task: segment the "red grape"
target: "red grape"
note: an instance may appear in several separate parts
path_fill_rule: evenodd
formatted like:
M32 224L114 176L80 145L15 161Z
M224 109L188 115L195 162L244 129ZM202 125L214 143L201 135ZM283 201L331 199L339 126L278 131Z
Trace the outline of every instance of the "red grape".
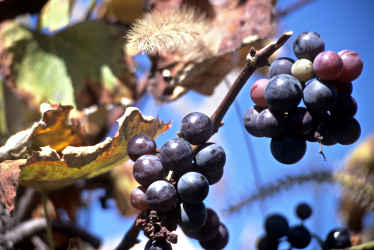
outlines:
M313 69L316 75L322 80L336 80L343 68L343 62L339 55L336 53L332 51L325 51L318 54L313 63Z
M268 106L264 96L266 86L268 85L269 80L267 79L259 79L251 86L250 93L251 98L254 103L260 107L265 108Z
M350 50L343 50L338 53L341 58L343 62L343 69L340 73L338 77L339 80L345 82L349 82L354 80L361 74L363 67L363 63L361 58L357 52Z
M131 192L130 197L130 201L132 206L137 209L146 211L149 208L146 199L145 191L144 187L138 186L140 187L137 187Z

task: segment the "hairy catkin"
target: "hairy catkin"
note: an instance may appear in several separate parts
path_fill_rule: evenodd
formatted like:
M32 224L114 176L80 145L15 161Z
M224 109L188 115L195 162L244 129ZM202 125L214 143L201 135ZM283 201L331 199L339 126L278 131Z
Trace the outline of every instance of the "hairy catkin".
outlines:
M211 23L203 14L192 8L183 8L159 10L146 14L143 18L136 20L127 36L127 49L131 54L144 53L150 54L175 53L192 60L195 56L208 56L213 53L214 44L218 41L217 36L214 40L211 31Z

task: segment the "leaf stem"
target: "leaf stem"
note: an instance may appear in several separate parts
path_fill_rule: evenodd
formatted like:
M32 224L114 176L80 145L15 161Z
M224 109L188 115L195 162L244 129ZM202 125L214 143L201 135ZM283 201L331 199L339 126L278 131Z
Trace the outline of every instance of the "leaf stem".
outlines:
M285 42L291 37L293 33L291 30L282 34L278 40L269 44L257 52L253 47L250 51L247 56L247 62L244 68L237 78L234 82L232 86L214 113L211 118L213 122L213 127L215 132L217 132L222 123L223 118L226 113L231 105L234 101L238 94L245 84L249 78L255 71L257 69L263 66L268 65L268 58L277 50L284 45Z
M51 222L49 216L47 206L47 202L48 198L46 193L44 192L42 192L42 201L44 212L45 217L47 224L46 233L47 231L47 237L49 244L50 249L53 250L55 249L53 238Z

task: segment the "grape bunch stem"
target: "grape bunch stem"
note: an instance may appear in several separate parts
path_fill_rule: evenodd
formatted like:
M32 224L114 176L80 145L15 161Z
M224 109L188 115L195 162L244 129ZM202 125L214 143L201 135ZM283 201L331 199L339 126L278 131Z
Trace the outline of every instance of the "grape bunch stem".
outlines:
M269 65L268 58L275 52L284 45L287 40L291 37L293 33L292 31L288 31L283 33L278 40L270 43L263 48L257 51L253 48L251 48L247 56L247 62L244 68L237 78L220 104L217 109L211 117L213 124L214 132L217 132L222 125L222 121L224 116L233 102L236 98L241 89L242 89L249 78L257 69L264 66Z

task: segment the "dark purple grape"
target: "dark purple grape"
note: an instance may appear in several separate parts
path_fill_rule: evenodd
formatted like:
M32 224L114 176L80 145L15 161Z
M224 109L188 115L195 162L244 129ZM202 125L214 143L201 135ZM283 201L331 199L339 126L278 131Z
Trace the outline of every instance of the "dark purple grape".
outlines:
M209 191L209 183L206 177L203 175L199 173L195 172L188 172L183 175L182 175L178 181L177 186L177 191L179 195L183 202L191 203L194 204L198 204L204 200L207 196Z
M325 50L325 45L319 34L315 32L302 32L296 39L293 44L293 50L297 58L305 58L311 60L309 61L313 61L316 56L321 52Z
M213 124L210 118L206 115L202 113L198 112L194 112L186 115L182 120L181 128L180 132L182 137L192 144L196 145L200 145L204 143L212 136L213 132Z
M201 172L207 179L210 185L216 184L216 183L220 181L220 180L223 176L224 172L224 168L218 168L218 169L210 171L201 171Z
M257 106L252 106L254 107L249 108L246 113L244 117L244 125L247 131L247 132L256 137L263 137L263 136L259 130L257 128L256 124L257 118L262 109L263 108L261 108Z
M336 102L334 106L330 109L332 117L340 119L345 118L353 118L357 111L357 103L353 97L348 95L342 94L338 94L338 97Z
M214 238L210 240L206 241L199 241L200 245L205 249L210 249L208 250L216 249L214 250L222 249L227 245L229 238L229 234L227 229L225 225L221 223L220 224L218 228L218 231Z
M202 227L195 231L189 231L182 228L185 233L188 237L196 239L200 241L207 241L212 239L216 236L220 222L219 218L215 211L213 209L207 208L206 210L207 214L207 218L205 223Z
M303 93L303 97L304 103L308 109L312 112L321 113L332 107L335 103L337 98L337 92L335 86L329 83L323 83L315 78L304 88Z
M144 249L145 250L172 250L172 248L171 244L165 241L166 240L161 240L157 241L155 240L149 239Z
M162 212L166 212L171 210L175 208L177 204L177 194L175 189L173 185L166 181L162 180L159 180L154 182L147 188L146 193L147 202L150 208Z
M297 205L296 209L296 213L297 217L301 219L302 220L308 219L312 214L312 208L306 203L301 203Z
M294 77L290 75L285 74L281 74L275 76L271 78L265 90L265 98L269 106L272 111L281 112L286 112L295 109L300 102L302 98L302 86L300 82Z
M194 204L182 203L180 206L180 224L183 230L186 231L196 231L203 227L205 224L207 220L207 211L205 205L202 203Z
M214 143L207 143L198 148L195 154L195 170L203 174L207 172L214 172L224 167L226 160L226 155L224 149L220 146Z
M282 136L285 130L285 126L284 121L282 115L272 112L268 109L264 109L259 115L256 122L256 126L263 136L272 138L273 137L277 137Z
M351 82L345 82L335 81L330 82L335 86L338 92L338 94L351 95L353 90L353 86Z
M258 106L264 108L266 108L268 105L264 97L265 89L269 81L268 79L259 79L251 86L250 91L250 96L253 102Z
M271 143L271 152L274 158L278 161L284 164L293 164L301 160L304 155L306 151L306 142L303 138L299 137L292 137L284 136L286 137L272 138Z
M287 128L289 132L289 134L298 135L306 135L310 133L313 129L314 124L314 120L312 116L307 110L306 108L299 107L294 111L290 112L288 115Z
M331 80L336 80L338 77L343 68L343 62L339 55L335 52L331 51L325 51L318 54L313 63L313 69L316 75L319 79L328 81Z
M257 241L257 247L255 247L259 250L278 250L279 242L279 240L274 238L269 237L266 235L262 237Z
M290 58L285 57L281 57L276 59L271 63L269 71L270 77L281 74L287 74L291 75L291 69L294 62L294 60Z
M323 122L320 124L319 125L317 129L317 138L319 138L318 141L320 141L323 145L330 146L334 145L338 142L337 129L337 125L336 123L331 121L332 122Z
M266 232L268 236L273 238L278 239L284 236L288 233L289 227L288 221L287 220L283 215L277 214L270 214L265 220L265 224L264 224Z
M339 80L345 82L350 82L356 79L361 73L363 68L363 64L362 60L360 56L357 52L350 50L343 50L339 52L338 53L338 54L341 58L343 62L343 68L338 77Z
M311 240L311 235L307 228L306 227L302 225L298 225L298 226L291 227L287 235L287 240L291 245L293 247L298 249L302 249L307 247L310 244Z
M145 193L145 188L140 186L135 188L134 188L130 195L130 201L132 206L137 209L145 211L146 210L150 207L148 207L147 199Z
M162 164L158 156L154 155L143 155L135 161L133 169L133 174L138 183L139 183L144 186L147 186L154 182L154 181L162 179L166 177L168 173L168 171Z
M160 154L160 158L163 166L170 170L175 171L179 173L183 173L188 171L192 169L193 153L192 149L189 143L185 140L181 138L176 138L168 141L161 147Z
M343 145L350 145L357 141L360 137L361 133L361 128L359 123L356 119L352 118L353 119L342 120L338 121L337 134L337 142Z
M148 154L155 154L156 152L156 144L154 140L149 136L147 135L141 134L135 136L128 142L127 147L127 152L130 158L134 161L136 161L140 156Z
M325 247L328 249L343 249L351 247L351 243L349 231L347 229L343 228L338 228L331 230L328 234L325 241Z

